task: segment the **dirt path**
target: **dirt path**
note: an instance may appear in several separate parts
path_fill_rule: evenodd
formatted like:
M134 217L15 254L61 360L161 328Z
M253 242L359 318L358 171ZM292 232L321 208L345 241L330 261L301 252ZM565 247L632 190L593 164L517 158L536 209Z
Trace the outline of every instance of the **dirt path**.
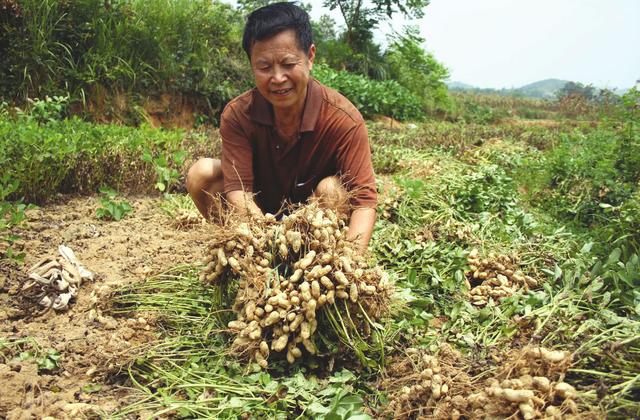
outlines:
M34 339L41 349L36 355L20 362L15 356L26 349L33 351L39 347L29 343L18 349L0 349L0 418L19 419L42 418L46 416L57 418L80 418L91 413L96 405L108 412L123 404L129 392L121 386L126 383L126 372L120 372L122 365L136 349L142 349L156 338L152 320L113 318L100 312L101 302L118 286L142 280L146 277L183 263L193 263L201 260L207 235L207 225L199 225L189 230L173 228L168 216L160 209L161 198L128 197L134 209L131 215L118 222L104 222L96 219L95 212L99 205L99 197L70 198L62 198L60 203L28 211L29 227L18 233L23 237L19 244L27 254L24 265L0 263L0 337L11 342ZM77 298L68 311L57 313L52 310L41 316L34 316L34 306L26 305L19 292L31 265L44 257L57 254L57 247L62 244L71 247L82 264L95 273L95 279L82 285ZM49 348L61 355L54 370L38 369L37 362Z

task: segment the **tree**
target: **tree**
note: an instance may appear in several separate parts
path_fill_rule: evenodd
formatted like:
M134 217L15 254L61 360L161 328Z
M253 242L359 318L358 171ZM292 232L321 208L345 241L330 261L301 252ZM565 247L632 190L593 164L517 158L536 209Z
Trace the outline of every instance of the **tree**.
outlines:
M277 3L283 0L237 0L237 6L238 10L245 16L249 14L253 11L261 7L263 7L273 3ZM311 11L312 7L310 3L299 2L297 5L308 13Z
M568 97L572 97L579 96L588 101L595 99L596 95L596 89L592 84L587 85L577 82L573 82L569 81L562 88L557 91L556 95L560 101L561 100Z
M402 33L394 33L388 37L389 46L385 54L384 59L389 69L389 77L395 80L422 99L425 108L430 109L446 107L449 99L448 90L444 82L449 76L448 69L435 59L433 55L425 51L422 46L425 40L419 34L419 28L412 26L407 26Z
M577 117L578 115L582 115L592 113L595 109L596 88L592 84L587 85L577 82L567 82L563 87L556 92L556 94L561 111L566 115Z
M366 4L363 0L325 0L324 6L332 10L339 9L346 24L345 41L354 51L363 52L363 48L372 37L372 30L383 20L392 18L396 14L400 13L406 17L413 18L420 18L424 16L424 8L429 4L429 0L411 0L407 1L395 0L372 0Z

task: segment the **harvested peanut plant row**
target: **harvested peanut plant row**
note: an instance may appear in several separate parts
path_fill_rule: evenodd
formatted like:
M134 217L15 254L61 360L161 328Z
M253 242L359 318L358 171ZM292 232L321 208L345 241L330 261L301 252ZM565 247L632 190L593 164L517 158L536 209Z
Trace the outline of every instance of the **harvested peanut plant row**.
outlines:
M370 267L366 258L352 241L347 240L347 228L344 217L334 210L321 207L316 201L293 209L278 222L271 214L259 221L229 221L221 226L214 227L213 242L210 246L205 268L201 274L201 280L220 287L230 280L237 281L238 289L233 308L237 318L228 323L229 328L236 336L232 346L238 352L246 354L263 368L267 368L272 352L284 354L288 362L292 363L303 356L303 351L313 356L318 352L316 334L319 329L330 329L336 325L333 321L319 326L319 314L325 312L332 320L337 315L342 322L346 321L365 339L371 336L371 325L387 312L394 288L387 274L379 267ZM339 335L344 336L345 326Z

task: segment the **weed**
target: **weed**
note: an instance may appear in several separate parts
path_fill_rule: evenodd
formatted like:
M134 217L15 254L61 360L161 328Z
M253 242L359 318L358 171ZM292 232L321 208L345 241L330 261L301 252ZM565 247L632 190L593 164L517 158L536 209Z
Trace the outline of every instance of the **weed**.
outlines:
M116 201L115 199L117 195L116 191L108 187L103 187L99 189L103 196L100 201L101 207L97 208L96 215L98 219L119 221L133 210L131 206L126 200Z
M174 218L179 214L183 212L197 212L197 208L196 208L194 203L190 196L185 194L175 194L167 193L164 195L164 199L161 204L161 208L169 217Z
M47 349L43 348L35 339L29 337L20 339L8 338L0 338L0 356L5 364L8 360L27 361L32 361L37 364L39 373L49 373L55 370L59 367L59 361L62 356L57 350L51 348Z
M39 372L49 372L54 370L58 368L58 361L61 356L57 350L53 349L49 349L40 354L34 353L30 351L26 351L22 352L18 355L17 360L21 361L25 361L34 360L37 364Z
M166 194L170 192L172 187L176 185L180 176L180 172L176 168L180 168L183 164L187 153L183 150L178 150L172 154L170 158L168 158L162 154L155 158L154 159L149 151L143 153L142 160L145 162L153 165L155 169L157 177L157 180L155 184L156 189Z
M36 98L27 100L29 107L26 112L20 111L19 114L24 116L28 119L33 119L39 123L44 123L56 121L63 119L66 113L69 98L68 94L67 96L55 96L51 97L47 96L42 100Z
M26 218L25 210L33 208L36 206L23 204L21 201L14 202L6 201L7 197L14 193L18 187L17 181L11 179L11 175L5 172L0 178L0 259L7 259L22 262L25 256L23 252L18 253L12 248L12 244L21 237L12 233L13 228L24 226Z

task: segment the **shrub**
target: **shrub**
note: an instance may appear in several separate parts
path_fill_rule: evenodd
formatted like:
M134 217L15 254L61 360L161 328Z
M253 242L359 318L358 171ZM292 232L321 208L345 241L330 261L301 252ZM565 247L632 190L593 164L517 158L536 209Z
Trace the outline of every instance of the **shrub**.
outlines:
M394 80L378 81L372 80L362 76L353 74L343 71L339 72L321 64L315 64L313 70L314 76L324 84L337 90L351 101L366 118L378 114L389 116L399 120L419 120L425 117L420 99Z

